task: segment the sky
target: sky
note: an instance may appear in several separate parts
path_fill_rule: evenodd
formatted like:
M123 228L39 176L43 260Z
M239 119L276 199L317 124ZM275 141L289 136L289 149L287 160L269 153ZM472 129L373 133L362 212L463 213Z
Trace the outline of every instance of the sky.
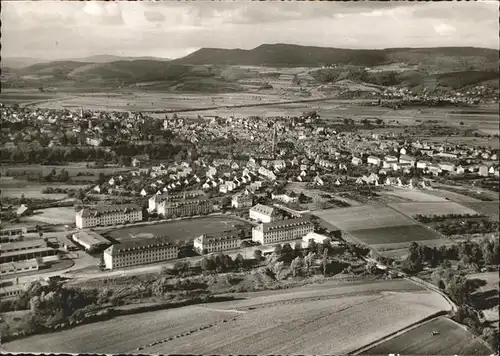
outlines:
M266 43L285 43L325 47L354 48L469 46L499 49L499 9L497 1L426 3L404 2L320 2L234 1L210 2L201 0L186 2L168 1L148 2L13 1L2 1L2 57L28 57L42 59L58 59L79 58L91 55L106 54L128 56L154 56L168 58L182 57L202 47L251 49Z

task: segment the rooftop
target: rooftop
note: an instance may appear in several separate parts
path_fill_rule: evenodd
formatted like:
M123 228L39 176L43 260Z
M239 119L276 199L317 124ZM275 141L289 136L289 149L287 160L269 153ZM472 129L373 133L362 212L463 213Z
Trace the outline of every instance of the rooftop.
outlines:
M132 251L149 249L153 249L163 247L176 247L176 245L170 242L167 237L155 237L151 238L148 238L133 240L124 241L118 244L113 245L107 248L106 252L113 256L125 253Z
M260 229L264 232L268 232L272 230L276 230L285 228L289 228L294 227L306 225L312 225L308 218L299 218L295 219L292 219L280 220L268 223L264 223L256 227L256 229Z
M272 216L276 211L274 207L271 207L266 205L260 204L258 204L256 205L250 209L250 211L254 211L265 215Z
M31 249L39 247L46 247L46 242L42 239L33 239L31 240L27 240L12 242L2 243L0 246L0 250L2 251L2 255L4 255L6 251L7 252L12 251L18 249Z
M84 208L77 213L84 217L88 217L92 215L107 214L107 213L124 212L122 213L133 211L138 211L142 210L140 206L136 204L124 204L122 205L97 205L90 207Z
M101 235L96 232L91 230L86 230L88 231L80 231L73 234L73 236L80 240L89 244L89 245L108 244L111 242L105 238Z

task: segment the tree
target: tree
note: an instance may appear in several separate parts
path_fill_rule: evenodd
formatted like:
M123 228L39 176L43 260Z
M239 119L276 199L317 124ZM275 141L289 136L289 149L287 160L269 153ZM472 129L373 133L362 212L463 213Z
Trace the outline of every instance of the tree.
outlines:
M457 304L462 305L466 304L471 291L470 284L465 276L458 275L453 275L446 285L445 292L449 295L451 299L455 301Z
M295 257L297 258L293 259L290 265L290 268L292 272L293 277L296 277L300 272L300 271L304 266L304 260L300 257Z
M328 250L324 248L322 260L322 265L323 275L325 276L327 274L327 270L329 262L330 262L328 256Z
M280 260L285 262L286 263L291 263L294 258L294 251L289 243L285 243L287 244L284 244L281 250Z
M173 272L178 275L184 275L184 274L189 272L190 266L189 262L183 261L176 261L173 267Z
M262 251L258 249L256 249L255 251L254 249L253 256L257 261L261 261L262 259Z
M75 196L78 200L83 200L85 198L85 194L83 190L80 187L77 192Z
M276 244L278 245L275 245L274 250L273 252L276 257L280 257L282 253L282 248L280 244Z
M327 249L329 255L331 253L332 249L331 239L329 238L327 238L323 240L322 244L324 249Z
M294 246L294 251L295 257L303 257L302 254L302 243L300 242L296 242Z
M27 202L27 201L25 197L24 193L22 193L20 199L20 203L22 204L26 204Z
M497 351L499 346L499 337L498 330L497 330L493 328L487 327L483 329L482 333L482 337L490 346L494 351Z
M310 239L308 242L308 249L310 253L312 252L316 252L317 250L317 244L314 239Z
M234 266L238 269L242 269L244 266L245 260L242 254L240 253L238 253L235 257L234 262Z
M310 269L312 266L314 259L314 254L313 252L309 252L304 258L304 263L306 268L306 272L309 273Z

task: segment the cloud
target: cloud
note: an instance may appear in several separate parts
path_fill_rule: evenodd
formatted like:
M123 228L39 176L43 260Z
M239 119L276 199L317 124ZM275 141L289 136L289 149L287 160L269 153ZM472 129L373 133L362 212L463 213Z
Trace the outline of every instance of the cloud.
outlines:
M456 28L450 25L443 23L435 25L434 26L434 30L438 35L443 36L448 36L456 32L457 30Z
M45 58L80 57L95 54L145 55L175 57L201 47L239 48L250 49L265 43L291 43L315 46L361 48L455 46L476 46L498 48L498 7L493 8L490 3L435 3L363 1L359 2L283 2L279 1L255 2L242 1L222 2L193 1L189 2L160 1L156 2L59 2L7 1L2 3L2 55L7 56L31 56Z

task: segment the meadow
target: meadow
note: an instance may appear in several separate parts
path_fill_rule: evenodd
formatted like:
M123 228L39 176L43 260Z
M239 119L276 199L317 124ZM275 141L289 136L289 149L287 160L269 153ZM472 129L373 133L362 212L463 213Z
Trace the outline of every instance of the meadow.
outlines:
M445 317L439 317L420 326L389 340L366 351L362 355L402 354L411 355L468 355L472 356L481 355L491 355L492 351L481 341L468 332L460 325ZM439 332L439 335L432 335L433 330Z
M353 230L348 232L357 239L368 245L377 245L400 244L410 245L411 242L416 242L430 240L437 240L441 238L436 232L421 225L415 224L414 225L396 226L368 229Z
M408 225L414 224L414 221L400 213L388 207L380 205L366 205L362 206L339 209L330 209L314 212L313 214L321 219L325 220L327 223L337 227L342 230L350 232L350 231L359 230L361 226L364 229L374 229Z
M499 202L463 202L465 203L461 203L461 204L478 212L487 216L496 221L499 221Z
M48 194L42 193L42 190L49 187L64 189L74 189L85 188L87 185L75 185L55 183L50 183L46 184L21 180L10 177L1 177L0 179L1 193L2 197L9 198L20 198L24 195L25 198L59 200L67 198L67 194Z
M155 236L167 236L173 241L186 241L191 240L203 234L214 234L221 233L228 230L234 229L234 225L240 225L249 226L249 224L235 218L224 216L213 216L174 221L155 224L116 229L105 233L110 237L117 240L124 240L133 239L135 235L146 234L151 234Z
M57 207L55 208L51 208L36 210L32 216L26 217L22 220L29 221L38 223L53 224L71 224L75 223L75 209L72 207Z
M245 352L256 354L323 354L330 353L345 354L442 310L448 310L449 306L441 296L421 290L410 282L403 280L369 282L368 284L350 283L327 285L314 285L282 291L246 293L244 300L205 304L175 309L118 317L111 320L81 326L52 334L39 335L4 344L3 349L10 352L30 351L45 352L99 353L132 353L155 354L171 353L188 354L228 354Z
M415 190L403 189L395 187L391 187L388 191L383 191L382 194L386 195L399 197L406 201L423 202L445 202L446 200L445 198L441 197L419 190Z

